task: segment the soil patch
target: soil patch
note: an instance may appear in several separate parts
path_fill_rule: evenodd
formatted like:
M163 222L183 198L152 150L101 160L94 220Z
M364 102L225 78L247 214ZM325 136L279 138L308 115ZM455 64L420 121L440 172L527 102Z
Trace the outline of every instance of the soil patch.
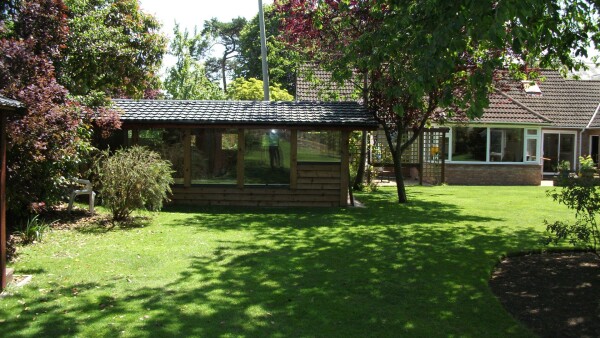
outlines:
M507 258L498 264L489 283L492 290L507 310L511 314L534 332L542 337L600 337L600 258L591 253L579 252L568 252L566 253L556 253L534 254Z

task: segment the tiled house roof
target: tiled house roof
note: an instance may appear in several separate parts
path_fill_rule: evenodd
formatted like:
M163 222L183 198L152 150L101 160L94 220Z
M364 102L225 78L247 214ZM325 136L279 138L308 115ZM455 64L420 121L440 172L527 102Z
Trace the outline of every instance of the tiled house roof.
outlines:
M490 103L489 107L485 109L484 113L481 118L476 118L471 122L488 123L506 123L529 124L550 124L551 122L548 118L534 111L520 102L508 96L504 93L500 91L492 92L489 97Z
M316 127L346 127L372 129L377 128L377 123L372 115L356 102L276 102L254 101L196 101L174 100L113 100L115 106L123 111L121 118L124 123L141 124L175 124L225 126L283 126Z
M589 123L600 101L600 81L593 81L571 80L563 78L557 71L547 70L543 70L539 72L541 80L537 82L542 94L527 94L523 88L522 83L508 78L500 82L499 86L504 93L539 114L544 116L552 121L551 125L558 128L574 128L581 129L586 127Z
M11 99L5 97L1 95L0 96L0 107L5 108L23 108L24 106L21 102Z
M360 101L360 94L352 83L348 82L341 85L336 83L332 80L332 73L321 69L315 64L310 63L299 66L296 82L296 100L301 101Z
M594 116L600 102L600 81L594 81L572 80L563 78L558 71L548 70L538 71L541 80L536 81L541 90L541 94L529 94L525 92L521 81L515 80L507 73L496 84L497 91L489 95L490 105L485 109L482 117L474 119L470 122L480 123L519 124L537 124L551 127L580 129L587 128L600 128L600 111ZM329 95L331 90L339 89L341 95L354 100L358 99L356 95L352 96L355 87L349 83L343 86L333 86L328 88L322 84L331 79L330 73L320 70L313 64L306 64L302 66L298 76L297 97L304 100L317 100L322 99L319 95L319 90ZM302 72L311 74L318 79L317 86L301 76ZM312 72L308 71L313 67Z

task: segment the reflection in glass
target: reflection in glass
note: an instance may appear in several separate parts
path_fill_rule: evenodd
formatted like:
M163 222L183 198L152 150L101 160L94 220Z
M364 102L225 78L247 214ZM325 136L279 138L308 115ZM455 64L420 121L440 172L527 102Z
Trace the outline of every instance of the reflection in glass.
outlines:
M290 176L290 134L289 130L277 129L259 129L255 130L246 130L245 135L244 176L245 184L289 184Z

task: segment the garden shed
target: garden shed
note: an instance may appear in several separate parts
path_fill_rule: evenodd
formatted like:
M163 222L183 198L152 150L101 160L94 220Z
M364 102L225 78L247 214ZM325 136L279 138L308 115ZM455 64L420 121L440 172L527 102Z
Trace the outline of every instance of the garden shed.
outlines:
M278 102L256 101L195 101L173 100L114 100L116 107L123 111L121 117L127 145L143 145L158 152L173 163L175 182L172 199L175 204L264 206L346 206L348 202L349 170L349 135L354 130L373 130L377 128L377 123L372 114L356 102Z

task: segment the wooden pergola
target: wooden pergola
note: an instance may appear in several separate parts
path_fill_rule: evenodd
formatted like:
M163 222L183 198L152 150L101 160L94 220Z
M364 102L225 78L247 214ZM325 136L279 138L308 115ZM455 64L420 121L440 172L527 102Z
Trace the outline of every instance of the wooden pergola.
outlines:
M7 116L17 113L24 107L20 102L0 96L0 155L1 159L0 170L0 277L1 281L0 286L0 291L4 290L7 284L12 278L12 273L7 273L6 244L7 246L6 221L6 132Z

